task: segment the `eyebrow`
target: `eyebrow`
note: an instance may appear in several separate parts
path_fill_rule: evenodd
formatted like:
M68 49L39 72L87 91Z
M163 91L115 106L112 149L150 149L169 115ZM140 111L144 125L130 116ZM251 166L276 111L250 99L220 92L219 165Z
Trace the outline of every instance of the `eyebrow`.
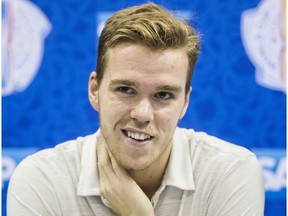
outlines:
M115 85L119 85L132 86L137 86L135 87L139 86L134 82L130 80L122 79L113 79L115 80L111 80L110 85L114 86Z
M157 90L166 91L177 93L180 93L182 90L182 88L178 86L174 85L165 85L157 87Z
M130 80L122 79L113 79L115 80L111 80L109 85L111 86L120 85L124 85L130 87L137 87L140 85L135 82ZM179 93L183 90L182 89L180 86L174 85L161 85L156 88L157 91L167 91L172 92Z

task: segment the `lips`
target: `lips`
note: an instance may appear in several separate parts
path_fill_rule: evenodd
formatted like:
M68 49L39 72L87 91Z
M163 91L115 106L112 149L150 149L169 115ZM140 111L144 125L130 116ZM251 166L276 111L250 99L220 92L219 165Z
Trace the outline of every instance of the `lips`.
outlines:
M128 137L134 140L138 141L142 142L140 141L145 141L150 140L154 137L148 134L143 132L139 132L128 130L122 130L123 133Z

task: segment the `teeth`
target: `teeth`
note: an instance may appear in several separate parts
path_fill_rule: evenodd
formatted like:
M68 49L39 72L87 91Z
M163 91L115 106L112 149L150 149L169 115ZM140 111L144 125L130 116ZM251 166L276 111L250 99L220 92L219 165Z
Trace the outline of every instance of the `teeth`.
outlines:
M142 133L136 133L129 131L127 131L127 133L128 137L138 140L143 140L141 141L148 139L150 139L150 136Z

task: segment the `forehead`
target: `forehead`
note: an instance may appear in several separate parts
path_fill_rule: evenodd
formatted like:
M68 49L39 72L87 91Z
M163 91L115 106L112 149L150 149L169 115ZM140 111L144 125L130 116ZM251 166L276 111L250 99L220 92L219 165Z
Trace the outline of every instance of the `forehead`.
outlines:
M106 65L105 74L108 73L120 76L125 76L125 74L129 72L133 72L135 76L138 75L153 76L154 78L159 77L163 77L163 78L171 76L182 77L186 78L188 70L188 57L184 49L162 49L158 50L152 49L146 46L138 44L126 43L121 43L112 48L108 50L106 58Z

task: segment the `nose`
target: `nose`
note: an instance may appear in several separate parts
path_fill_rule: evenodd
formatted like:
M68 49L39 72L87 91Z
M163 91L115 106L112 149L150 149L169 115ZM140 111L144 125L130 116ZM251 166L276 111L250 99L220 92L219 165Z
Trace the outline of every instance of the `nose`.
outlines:
M131 110L130 115L131 118L136 120L142 123L146 123L150 122L154 120L154 114L153 107L151 103L148 99L142 99L133 106Z

